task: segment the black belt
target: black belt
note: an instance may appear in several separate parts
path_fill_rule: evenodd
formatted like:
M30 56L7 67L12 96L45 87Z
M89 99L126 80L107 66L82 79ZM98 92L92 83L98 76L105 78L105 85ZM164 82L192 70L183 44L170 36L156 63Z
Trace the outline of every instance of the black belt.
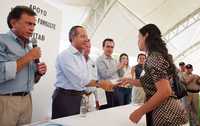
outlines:
M13 93L9 93L5 94L0 94L0 96L25 96L29 94L29 92L17 92Z
M71 95L76 95L81 96L85 94L88 94L84 91L80 91L72 90L65 89L58 87L57 86L56 90L62 93L68 94Z
M199 93L200 90L195 90L187 89L188 92L193 93Z

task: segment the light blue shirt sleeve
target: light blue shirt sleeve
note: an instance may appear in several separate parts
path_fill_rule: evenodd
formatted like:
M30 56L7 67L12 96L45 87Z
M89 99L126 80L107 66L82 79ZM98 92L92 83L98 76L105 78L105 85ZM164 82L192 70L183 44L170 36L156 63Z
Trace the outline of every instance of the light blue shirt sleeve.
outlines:
M6 73L5 77L6 79L4 80L8 80L15 79L17 70L17 65L16 61L9 61L11 62L6 62L5 65L5 75Z
M6 54L7 56L5 49L4 51L4 47L0 42L0 75L1 75L0 79L0 83L2 83L9 80L14 79L15 79L16 75L16 74L17 69L16 71L17 64L16 66L16 61L7 61L6 58L7 57Z

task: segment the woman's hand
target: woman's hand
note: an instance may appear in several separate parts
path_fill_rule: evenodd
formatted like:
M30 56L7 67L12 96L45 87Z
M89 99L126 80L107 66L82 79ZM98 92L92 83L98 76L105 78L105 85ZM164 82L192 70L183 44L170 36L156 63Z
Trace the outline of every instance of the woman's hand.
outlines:
M113 88L117 86L117 85L112 84L112 82L107 80L99 80L98 84L97 81L93 80L89 82L86 86L87 87L98 87L103 89L107 91L113 91Z
M120 87L126 87L130 85L130 83L131 79L129 78L124 78L120 79L118 84L116 84Z
M139 109L135 110L134 113L133 111L129 117L130 120L134 123L138 123L142 117L145 113Z
M113 85L111 81L105 80L101 80L99 81L100 85L99 84L100 88L101 88L107 91L112 91L115 86L116 85Z
M123 78L121 79L120 80L118 86L125 87L132 85L131 86L141 87L140 81L136 79L127 78Z

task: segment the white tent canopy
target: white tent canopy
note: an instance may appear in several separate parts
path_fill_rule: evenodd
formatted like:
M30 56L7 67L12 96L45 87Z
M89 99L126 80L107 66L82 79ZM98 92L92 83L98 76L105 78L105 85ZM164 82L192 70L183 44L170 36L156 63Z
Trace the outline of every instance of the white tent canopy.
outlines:
M93 52L97 53L96 55L100 54L103 39L109 37L114 39L116 44L115 48L115 52L118 54L124 52L128 53L131 56L135 57L139 51L137 45L137 39L138 29L144 25L149 23L153 23L157 25L161 30L164 38L167 41L169 50L173 55L177 62L182 61L193 64L196 72L200 72L199 67L198 69L200 56L197 55L200 38L200 21L199 23L200 15L200 4L199 0L190 0L185 1L177 0L155 0L153 1L145 0L87 0L49 0L52 2L60 2L60 4L64 4L67 6L86 7L88 11L83 12L88 16L83 20L82 24L86 26L91 38L93 47Z

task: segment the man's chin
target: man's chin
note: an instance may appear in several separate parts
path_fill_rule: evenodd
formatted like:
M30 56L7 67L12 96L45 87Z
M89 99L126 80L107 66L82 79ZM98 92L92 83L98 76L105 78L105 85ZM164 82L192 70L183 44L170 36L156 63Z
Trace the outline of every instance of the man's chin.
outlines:
M28 35L23 37L26 39L28 39L32 37L32 35Z

